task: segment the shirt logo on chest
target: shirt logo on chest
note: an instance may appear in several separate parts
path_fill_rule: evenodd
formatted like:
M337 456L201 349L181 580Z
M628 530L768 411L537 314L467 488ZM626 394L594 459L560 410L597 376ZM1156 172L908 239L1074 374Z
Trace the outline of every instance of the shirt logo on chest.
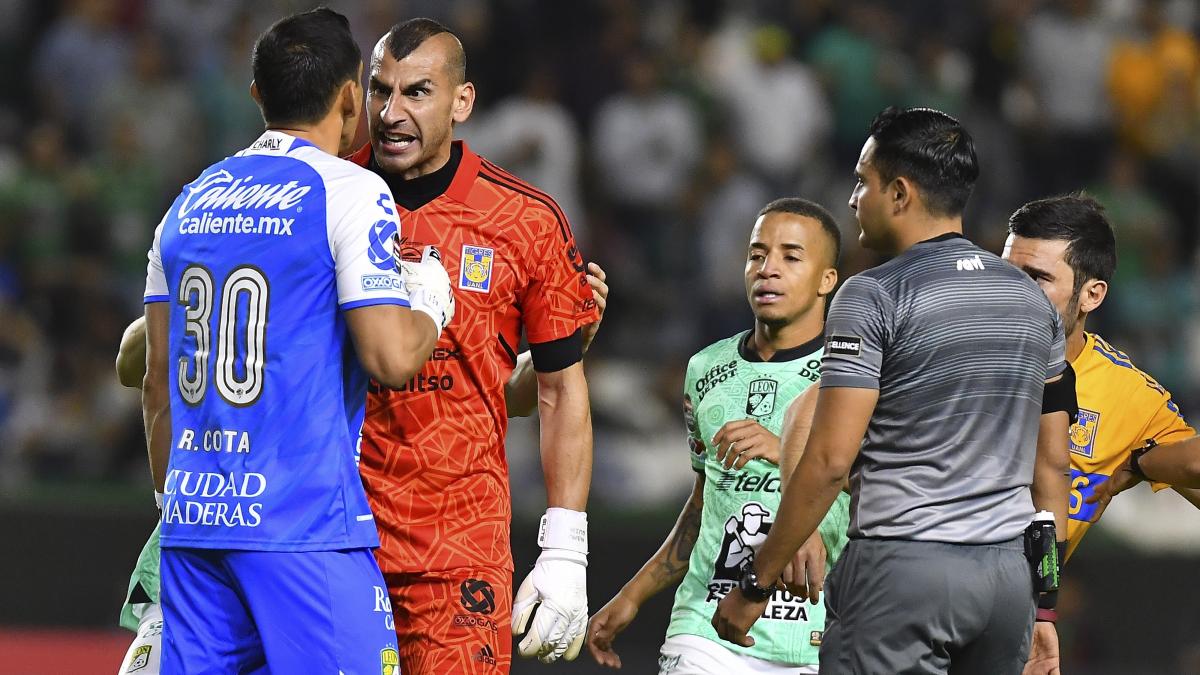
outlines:
M1093 458L1095 441L1097 435L1100 416L1097 412L1080 408L1078 415L1078 421L1070 427L1070 452L1089 458Z
M775 380L767 379L758 379L750 382L746 405L746 414L757 417L763 417L773 414L778 384Z
M459 287L461 289L484 293L490 292L494 259L494 250L490 248L463 244L460 268Z

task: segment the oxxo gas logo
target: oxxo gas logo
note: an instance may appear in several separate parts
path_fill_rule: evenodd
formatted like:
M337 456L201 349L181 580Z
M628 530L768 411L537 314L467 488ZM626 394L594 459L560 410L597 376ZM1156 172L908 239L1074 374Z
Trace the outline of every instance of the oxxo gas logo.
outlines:
M457 614L453 620L454 625L458 627L483 629L492 633L498 633L498 627L494 621L487 616L495 611L495 594L492 585L485 580L475 579L466 579L460 586L460 604L471 614Z

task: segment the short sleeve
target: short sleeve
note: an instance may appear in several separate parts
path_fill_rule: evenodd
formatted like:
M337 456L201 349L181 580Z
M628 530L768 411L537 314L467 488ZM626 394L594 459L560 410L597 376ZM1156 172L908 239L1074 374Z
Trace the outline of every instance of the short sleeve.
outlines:
M1147 424L1140 435L1142 440L1152 439L1161 445L1185 440L1196 435L1196 430L1188 424L1170 393L1149 376L1145 376L1147 381L1147 385L1154 393L1148 392L1146 398L1150 414ZM1171 486L1164 483L1153 482L1152 487L1156 492Z
M148 258L146 282L144 296L144 304L170 301L170 296L161 257L161 239L165 218L160 222L155 231L152 245L147 254Z
M822 387L842 387L878 389L883 357L889 337L894 311L894 302L876 279L859 275L849 279L837 293L831 306L826 326L826 337L820 382Z
M1052 341L1045 379L1050 380L1060 374L1068 367L1065 354L1066 344L1064 325L1058 312L1052 306L1051 310L1052 322Z
M408 294L403 286L397 264L394 246L400 229L397 209L387 186L378 176L365 171L358 171L352 179L340 181L339 189L330 191L328 199L329 244L334 263L339 306L344 310L379 304L409 306Z
M519 294L518 303L522 309L522 319L528 342L532 344L549 342L570 336L582 327L599 319L596 303L586 279L586 267L565 217L557 207L545 208L539 203L537 207L528 207L527 221L536 224L535 233L526 257L530 264L528 282Z

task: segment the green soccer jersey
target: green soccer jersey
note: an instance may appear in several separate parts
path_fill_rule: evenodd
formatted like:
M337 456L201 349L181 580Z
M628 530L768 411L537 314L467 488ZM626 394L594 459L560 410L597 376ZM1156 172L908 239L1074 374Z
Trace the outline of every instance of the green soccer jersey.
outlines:
M159 572L160 550L159 541L161 522L155 527L140 554L130 580L125 603L121 610L119 623L123 627L136 632L148 597L150 602L158 603L160 595L160 579ZM140 585L142 592L137 591Z
M719 639L710 623L718 601L737 584L741 569L766 537L781 502L779 467L761 459L752 459L742 470L726 470L716 459L710 441L726 422L753 418L769 431L779 436L787 406L819 378L822 349L821 338L799 347L776 353L770 362L763 362L746 345L748 332L712 344L692 357L687 368L684 402L693 469L705 475L701 528L684 579L677 591L667 636L687 634L708 638L735 652L778 663L792 665L816 665L825 618L824 603L815 606L785 591L776 590L762 615L750 631L756 645L747 649ZM818 528L828 553L827 568L832 566L847 542L849 496L841 492Z

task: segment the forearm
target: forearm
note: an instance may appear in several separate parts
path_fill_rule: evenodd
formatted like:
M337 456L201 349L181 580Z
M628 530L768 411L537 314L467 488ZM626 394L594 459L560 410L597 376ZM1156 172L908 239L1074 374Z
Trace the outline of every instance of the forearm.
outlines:
M538 388L536 375L532 363L531 353L527 350L518 355L513 371L505 385L505 397L507 417L529 417L538 407Z
M540 447L547 494L548 506L585 511L590 485L592 462L592 431L587 386L580 362L561 371L547 374L538 374L539 412L541 423Z
M1066 539L1068 510L1070 490L1070 459L1068 445L1069 418L1066 412L1056 412L1041 415L1031 494L1035 509L1049 511L1055 515L1057 537L1061 541Z
M799 548L815 531L842 489L847 477L847 468L826 461L820 453L807 452L800 459L783 492L779 511L775 523L755 558L755 570L760 580L772 582L779 578L788 562Z
M1200 488L1200 437L1194 437L1183 441L1158 446L1143 455L1138 462L1144 475L1153 481L1170 484L1177 488Z
M165 378L152 377L148 375L143 384L142 399L145 435L147 443L149 464L156 491L163 492L169 462L171 431L171 423L169 399Z
M697 487L687 501L668 537L657 551L619 592L639 607L656 594L679 584L687 573L691 553L699 536L703 506L701 494L703 482L701 477L697 482Z

